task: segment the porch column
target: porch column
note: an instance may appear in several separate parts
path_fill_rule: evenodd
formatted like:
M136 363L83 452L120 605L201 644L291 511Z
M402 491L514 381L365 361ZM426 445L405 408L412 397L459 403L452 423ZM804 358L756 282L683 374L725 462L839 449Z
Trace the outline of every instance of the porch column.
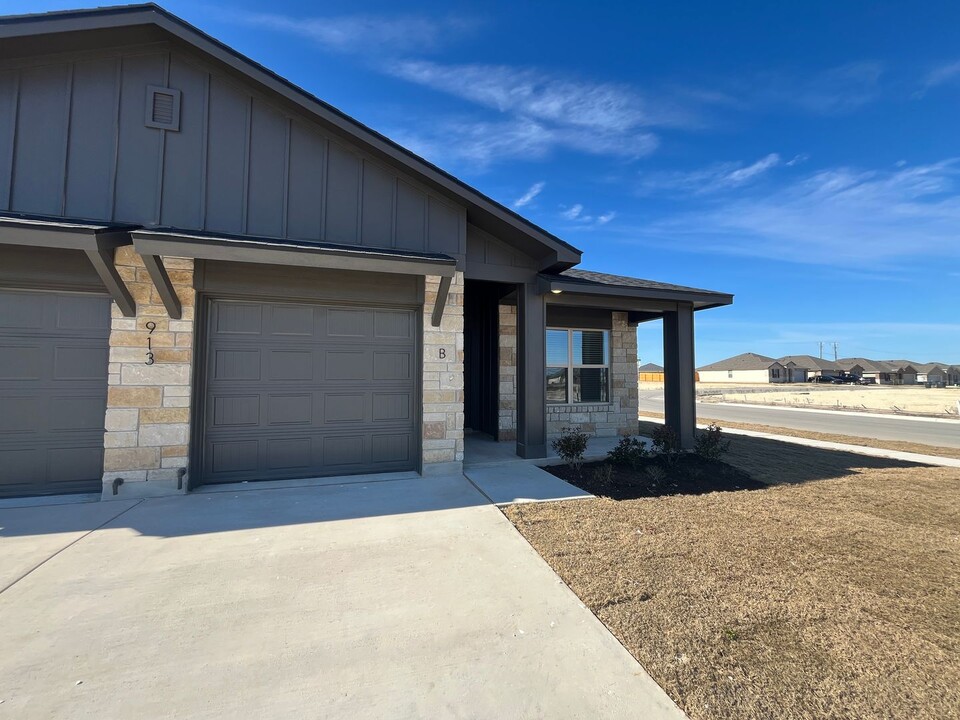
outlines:
M676 311L663 312L665 424L676 432L684 449L691 449L694 445L696 425L694 337L693 305L685 303L678 303Z
M536 284L522 284L517 286L518 327L517 332L517 455L523 458L546 458L545 335L545 302Z

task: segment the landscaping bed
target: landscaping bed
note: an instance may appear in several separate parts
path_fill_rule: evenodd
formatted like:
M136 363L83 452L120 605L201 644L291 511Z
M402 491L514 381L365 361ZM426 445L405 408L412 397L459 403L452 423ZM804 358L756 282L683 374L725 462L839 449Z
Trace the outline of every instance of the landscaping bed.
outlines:
M708 492L723 477L719 470L685 458L674 471L675 492L655 492L641 481L622 489L590 485L599 465L585 466L580 480L557 468L553 473L605 497L564 502L516 504L503 511L536 550L693 720L824 720L910 718L914 720L960 719L960 469L927 466L742 436L734 437L722 463L767 486L750 491ZM700 469L699 478L683 480L681 473Z
M670 495L696 495L720 491L756 490L766 487L765 483L755 480L742 470L722 461L705 459L695 454L683 454L671 462L656 457L641 459L635 467L614 465L606 461L585 464L579 469L567 464L544 467L546 471L595 495L621 500Z

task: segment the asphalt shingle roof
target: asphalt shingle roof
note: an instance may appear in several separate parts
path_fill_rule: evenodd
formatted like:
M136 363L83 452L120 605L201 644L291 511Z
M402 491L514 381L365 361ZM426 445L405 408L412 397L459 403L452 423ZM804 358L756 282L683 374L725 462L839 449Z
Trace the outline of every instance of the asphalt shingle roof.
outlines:
M714 291L626 276L603 273L575 268L571 268L561 272L554 277L559 277L568 282L581 282L585 284L602 285L618 287L665 290L702 293L724 295Z
M778 361L773 358L753 353L745 353L697 368L702 371L718 370L761 370L766 369Z

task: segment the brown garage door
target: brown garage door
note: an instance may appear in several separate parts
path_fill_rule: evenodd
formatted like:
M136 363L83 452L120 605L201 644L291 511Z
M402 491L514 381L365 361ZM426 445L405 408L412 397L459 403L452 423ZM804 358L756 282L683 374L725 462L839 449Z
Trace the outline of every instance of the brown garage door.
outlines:
M203 453L200 483L214 483L409 470L417 467L416 367L417 314L414 310L336 306L297 303L209 300L203 417Z
M104 296L60 293L0 290L0 497L80 492L98 492L101 487L107 382L110 300Z

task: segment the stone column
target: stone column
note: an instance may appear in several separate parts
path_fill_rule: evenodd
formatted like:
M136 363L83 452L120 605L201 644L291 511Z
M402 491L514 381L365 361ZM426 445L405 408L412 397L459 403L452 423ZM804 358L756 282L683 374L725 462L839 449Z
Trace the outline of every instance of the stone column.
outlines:
M636 327L629 324L627 312L612 312L611 350L613 354L611 360L611 397L616 413L617 431L618 435L635 435L638 431L638 393L637 352L637 338Z
M190 430L191 376L193 355L195 294L193 287L193 259L164 258L164 263L183 308L182 320L170 320L138 254L129 245L116 250L115 262L119 272L137 303L137 317L124 318L115 304L112 308L107 408L105 421L103 499L159 495L181 492L186 489ZM114 482L117 478L123 481L114 496Z
M503 441L516 440L516 391L517 369L516 357L517 345L517 308L512 305L499 305L499 397L498 440Z
M423 318L423 379L422 473L426 475L450 472L461 473L464 454L464 330L463 305L464 281L462 272L457 272L451 283L440 327L432 327L430 319L436 300L440 279L436 276L427 276L425 283Z

